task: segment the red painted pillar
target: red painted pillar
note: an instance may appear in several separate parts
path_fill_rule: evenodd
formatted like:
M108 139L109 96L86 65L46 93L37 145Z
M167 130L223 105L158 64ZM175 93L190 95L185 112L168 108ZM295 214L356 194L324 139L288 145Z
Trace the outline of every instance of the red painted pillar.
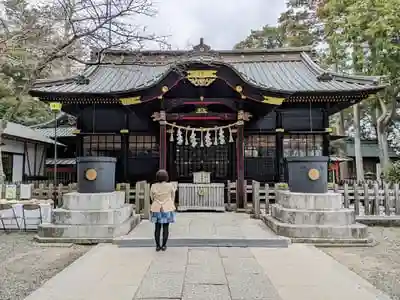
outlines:
M167 169L167 141L166 118L165 111L161 111L160 114L160 118L159 122L160 126L159 133L159 169Z
M237 134L236 143L237 172L236 201L237 209L243 209L247 208L247 202L246 185L244 175L244 128L243 115L243 111L239 111L238 116Z

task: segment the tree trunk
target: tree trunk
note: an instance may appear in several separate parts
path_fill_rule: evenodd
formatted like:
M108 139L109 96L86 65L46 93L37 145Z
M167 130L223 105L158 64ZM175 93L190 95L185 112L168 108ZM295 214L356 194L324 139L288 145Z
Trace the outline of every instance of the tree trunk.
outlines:
M336 125L335 123L336 131L337 135L344 136L346 135L345 122L345 118L344 111L340 111L337 116ZM345 157L347 156L346 141L343 139L339 139L336 143L338 146L337 150L338 152L338 156L341 157ZM347 161L343 161L340 165L340 178L341 180L345 179L349 179L348 178L349 165Z
M361 150L361 141L360 137L361 133L360 126L360 106L361 105L357 104L353 106L354 120L355 135L354 136L355 157L356 167L356 178L359 182L364 180L364 176L363 161Z
M5 175L3 167L2 152L3 134L5 129L7 125L7 121L6 121L2 119L0 122L0 185L4 184L6 177L5 179Z

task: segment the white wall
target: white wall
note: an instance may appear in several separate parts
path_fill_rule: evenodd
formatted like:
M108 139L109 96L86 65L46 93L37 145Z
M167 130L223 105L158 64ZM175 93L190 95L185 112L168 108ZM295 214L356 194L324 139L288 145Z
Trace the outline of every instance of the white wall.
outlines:
M13 158L13 168L12 181L15 182L22 182L23 178L23 155L14 155Z
M40 144L36 145L36 158L35 155L35 143L31 142L27 142L27 150L24 154L24 142L6 139L3 139L4 144L2 147L2 151L12 153L25 155L25 168L24 173L29 176L35 176L44 175L45 167L45 159L46 145ZM14 155L13 160L13 182L22 181L23 172L22 171L23 160L24 160L22 155ZM36 162L36 171L35 168L35 160Z

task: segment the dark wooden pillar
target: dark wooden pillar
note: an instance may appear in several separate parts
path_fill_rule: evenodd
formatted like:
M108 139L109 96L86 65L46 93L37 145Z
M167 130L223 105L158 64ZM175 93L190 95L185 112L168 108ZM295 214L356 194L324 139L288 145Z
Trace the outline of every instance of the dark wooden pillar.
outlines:
M159 129L159 169L167 169L167 142L166 121L166 116L165 111L160 111L160 115L159 124L160 128Z
M129 142L129 117L127 112L124 113L125 123L125 128L120 130L121 136L121 154L122 174L122 178L123 182L129 182L128 175L128 162Z
M83 156L83 136L79 133L81 133L82 125L82 118L80 114L77 116L76 123L76 129L74 132L76 135L76 157L80 157Z
M244 112L239 110L238 114L237 137L236 142L237 172L236 201L237 209L242 209L246 208L247 199L246 188L246 184L244 176L244 125L243 116Z
M276 136L276 172L275 181L278 182L283 182L284 180L284 167L283 169L284 163L283 147L284 129L281 127L283 126L282 121L282 115L281 111L276 111L276 130L275 128Z
M330 155L329 151L330 145L330 133L331 129L329 127L329 119L328 108L325 108L323 111L323 120L325 131L325 132L323 135L322 155L324 156L328 156Z

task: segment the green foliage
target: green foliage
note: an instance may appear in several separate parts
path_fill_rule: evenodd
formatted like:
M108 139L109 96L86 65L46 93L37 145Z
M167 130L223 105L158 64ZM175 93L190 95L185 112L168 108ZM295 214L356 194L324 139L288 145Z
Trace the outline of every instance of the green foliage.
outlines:
M387 181L391 183L400 183L400 161L397 161L393 163L391 167L387 173Z
M28 126L45 122L52 118L52 114L48 106L44 103L36 100L31 97L26 96L23 101L16 114L12 117L10 121L14 122ZM7 97L1 99L0 106L0 119L3 117L7 110L16 105L17 103L14 97Z
M261 30L252 30L249 36L244 40L235 45L234 49L244 49L248 48L257 49L264 48L271 49L283 47L289 47L310 46L321 40L321 33L316 15L316 4L319 2L309 1L311 2L298 5L288 2L286 11L282 13L278 21L278 26L265 25Z
M273 49L282 47L284 44L284 36L282 31L279 27L275 27L267 25L260 30L252 30L249 36L244 40L235 45L233 49L261 49L259 48Z

